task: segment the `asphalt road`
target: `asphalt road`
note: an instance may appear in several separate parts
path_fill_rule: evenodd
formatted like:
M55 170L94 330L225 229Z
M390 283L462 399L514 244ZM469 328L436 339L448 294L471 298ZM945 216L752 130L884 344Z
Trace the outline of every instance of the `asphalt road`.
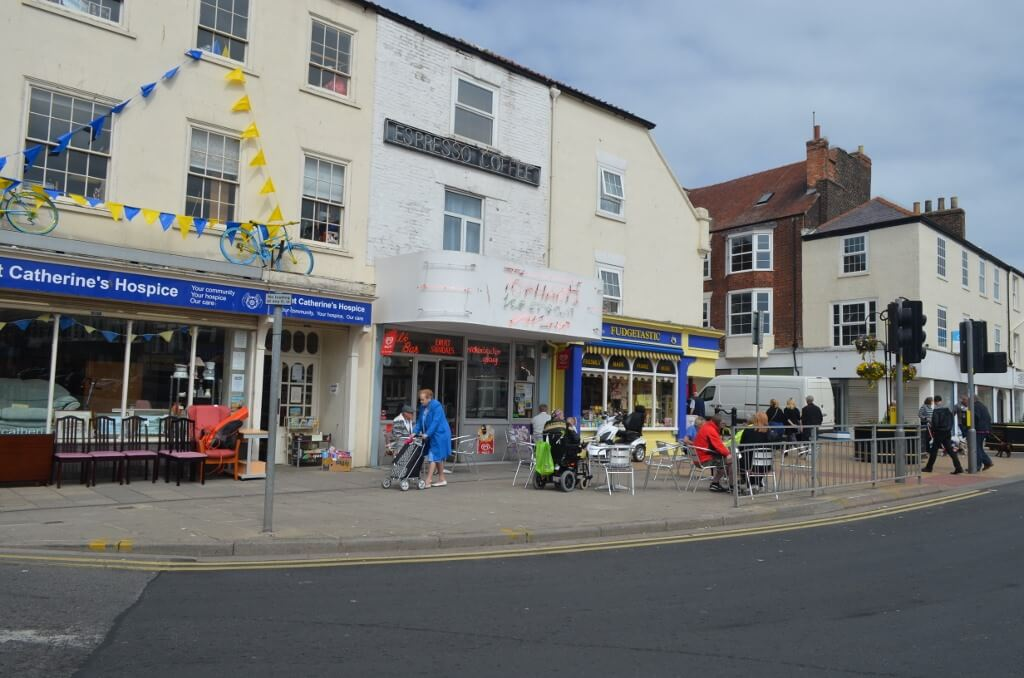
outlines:
M297 570L151 574L4 565L0 571L0 676L202 677L207 676L588 676L1020 676L1024 665L1021 571L1024 566L1024 484L1014 484L980 498L866 521L748 537L628 550L482 561Z

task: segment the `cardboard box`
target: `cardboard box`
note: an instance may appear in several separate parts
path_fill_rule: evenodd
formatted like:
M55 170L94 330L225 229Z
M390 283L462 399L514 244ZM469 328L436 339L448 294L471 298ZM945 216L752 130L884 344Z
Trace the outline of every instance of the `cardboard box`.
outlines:
M352 462L351 458L343 458L331 459L329 458L325 460L324 465L325 470L332 472L347 472L352 470Z

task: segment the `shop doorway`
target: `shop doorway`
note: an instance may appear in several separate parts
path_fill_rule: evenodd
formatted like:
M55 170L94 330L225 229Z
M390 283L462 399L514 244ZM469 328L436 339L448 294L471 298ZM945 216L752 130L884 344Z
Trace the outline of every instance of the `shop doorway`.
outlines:
M459 396L460 389L461 366L459 361L447 360L435 360L418 358L416 369L416 393L425 388L431 389L444 408L447 420L454 436L457 436L460 406Z
M282 353L280 404L278 414L278 434L277 447L279 459L285 456L289 430L289 420L294 421L303 432L319 432L317 401L316 395L319 376L319 360L306 355ZM271 358L268 354L264 361L263 406L261 414L260 429L269 430L270 410ZM266 459L266 450L261 448L261 459Z

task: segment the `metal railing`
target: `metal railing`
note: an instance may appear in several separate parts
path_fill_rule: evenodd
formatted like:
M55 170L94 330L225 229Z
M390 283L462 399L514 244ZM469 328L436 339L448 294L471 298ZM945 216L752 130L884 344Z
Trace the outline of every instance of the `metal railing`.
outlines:
M902 436L897 437L893 426L865 425L824 430L805 428L802 436L788 436L796 440L779 440L762 444L744 442L745 432L737 445L735 434L728 443L733 452L732 463L734 504L739 507L741 501L802 493L813 496L839 488L863 485L876 486L880 483L906 482L910 478L921 482L921 468L928 455L917 426L906 426ZM896 464L899 454L907 460L900 475ZM752 427L738 427L736 431L746 431Z

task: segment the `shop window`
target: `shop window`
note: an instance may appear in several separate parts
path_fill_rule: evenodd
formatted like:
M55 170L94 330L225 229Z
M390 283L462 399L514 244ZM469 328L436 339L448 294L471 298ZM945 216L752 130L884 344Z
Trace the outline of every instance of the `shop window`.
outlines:
M653 367L652 361L646 358L636 358L633 363L632 396L632 406L628 409L633 410L638 406L643 406L645 410L645 426L650 426L654 412L654 390Z
M312 20L312 33L307 83L311 85L344 97L348 95L351 70L352 34L317 20Z
M132 325L133 342L130 356L127 406L134 409L170 411L183 414L189 399L189 371L192 341L190 326L179 323L169 323L134 321ZM215 377L217 370L215 361L222 364L223 346L223 333L221 333L220 346L210 347L208 334L204 347L206 355L197 345L196 358L196 372L192 376L192 385L195 404L212 404L217 402ZM124 359L123 348L121 355L114 358L108 370L120 373ZM204 378L209 373L209 387L204 385ZM120 408L120 393L117 393L117 405L111 406ZM207 360L213 364L211 369L206 369ZM204 396L208 387L210 395Z
M300 331L295 331L292 336L292 350L296 353L301 353L305 352L306 346L306 336L304 332Z
M201 0L198 24L197 47L202 50L239 62L245 61L248 38L249 0Z
M61 385L82 404L80 409L101 413L111 413L115 408L120 410L124 369L124 359L126 335L128 331L128 322L122 319L86 316L63 317L58 345L56 382ZM141 393L141 382L128 384L129 400L134 393Z
M643 405L646 410L645 426L670 427L675 425L677 363L673 361L638 358L632 361L623 356L614 355L607 358L607 370L603 357L595 353L586 353L583 358L582 386L581 390L583 417L582 426L592 428L598 426L603 415L610 412L630 412L638 405Z
M675 426L675 407L677 390L676 383L677 365L670 360L659 360L657 365L656 384L656 420L654 425L658 426L671 427Z
M513 416L517 418L532 418L534 415L536 392L537 358L537 346L530 344L517 344L515 348L515 370L513 392L514 412Z
M316 355L319 349L319 338L317 333L312 331L303 331L299 330L295 331L284 329L281 334L281 351L285 352L301 354ZM267 352L272 351L272 345L273 335L272 331L268 331L265 340L265 348Z
M280 423L287 423L287 417L316 417L314 397L314 378L315 366L307 361L296 360L282 363L280 402Z
M390 356L382 357L383 367L382 390L382 418L389 421L399 414L403 405L407 405L413 403L413 358Z
M46 427L51 351L54 328L54 320L40 320L38 310L0 309L0 435L44 432ZM54 410L78 410L82 404L79 398L71 394L65 384L58 383L54 391Z
M49 189L101 199L105 198L105 188L111 156L110 140L114 121L108 116L101 133L94 139L89 130L78 131L71 138L67 149L54 157L48 153L57 143L57 138L75 128L81 128L109 110L109 106L78 96L72 96L32 86L30 96L29 114L25 148L41 145L45 148L31 167L25 170L24 181L41 185Z
M467 349L466 372L466 418L471 419L508 419L508 398L510 361L509 356L510 344L502 343L469 341Z
M308 332L306 339L306 350L308 354L315 355L318 353L319 345L319 341L318 334L314 332Z

